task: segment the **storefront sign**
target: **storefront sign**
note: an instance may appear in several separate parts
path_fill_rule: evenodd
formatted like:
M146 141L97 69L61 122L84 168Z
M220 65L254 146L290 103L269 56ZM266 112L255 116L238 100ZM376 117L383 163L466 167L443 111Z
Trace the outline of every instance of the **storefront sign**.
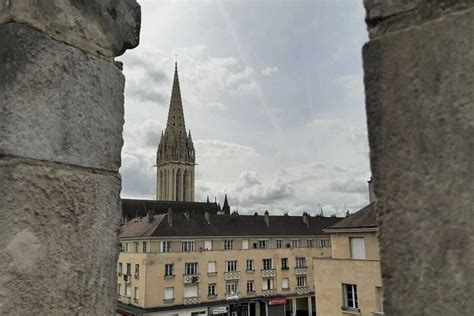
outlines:
M268 305L272 305L270 306L277 305L283 305L287 303L287 300L285 299L274 299L276 300L272 300L268 301Z
M215 307L210 307L209 309L209 313L213 315L219 314L223 314L228 312L228 306L217 306Z

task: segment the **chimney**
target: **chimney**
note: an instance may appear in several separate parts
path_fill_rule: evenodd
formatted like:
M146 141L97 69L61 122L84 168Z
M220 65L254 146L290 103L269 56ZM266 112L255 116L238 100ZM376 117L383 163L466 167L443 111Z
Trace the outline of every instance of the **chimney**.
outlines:
M155 213L154 209L153 209L149 211L148 214L148 221L149 223L153 222L154 218L154 213Z
M206 211L204 215L205 215L205 219L208 224L210 224L210 212Z
M168 213L167 218L169 226L172 226L172 221L173 223L172 216L172 208L168 208Z
M372 176L371 178L368 182L369 196L369 201L370 203L375 202L375 198L373 184Z
M265 225L266 224L268 226L270 226L270 223L269 212L266 210L264 214Z
M302 218L304 223L308 228L309 226L309 215L305 212L304 211Z

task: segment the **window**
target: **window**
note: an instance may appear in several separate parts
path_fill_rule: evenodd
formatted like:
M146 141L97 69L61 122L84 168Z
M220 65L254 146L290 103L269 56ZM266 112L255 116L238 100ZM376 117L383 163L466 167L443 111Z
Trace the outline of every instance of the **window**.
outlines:
M143 253L145 253L147 252L147 242L144 241L143 244L143 249L142 247Z
M264 259L262 260L263 264L263 270L268 270L273 269L273 264L272 259Z
M121 295L121 284L118 284L117 291L118 293L116 294Z
M276 248L282 248L283 241L281 240L276 240Z
M128 252L129 244L130 243L125 243L125 252Z
M366 259L364 238L349 238L350 242L351 250L351 258L354 259Z
M331 247L331 244L329 239L320 239L319 242L319 246L322 248L327 248Z
M135 287L134 290L134 299L137 300L138 300L138 287Z
M123 270L122 265L122 264L120 261L118 264L118 274L121 275L122 273L122 268Z
M197 262L194 262L190 263L185 263L185 274L188 275L194 275L198 273L198 264Z
M226 284L226 294L234 294L238 293L238 284L235 282L229 282L227 283Z
M134 242L134 251L137 252L139 251L139 242Z
M216 288L216 284L209 284L208 287L208 296L215 296L217 295Z
M258 248L262 249L270 247L269 246L269 241L267 240L258 240Z
M230 261L226 261L226 267L225 265L226 272L237 271L237 260L232 260Z
M246 288L248 293L250 293L255 292L254 283L254 281L252 280L248 281L247 280Z
M383 312L383 294L382 287L376 287L376 296L378 311Z
M164 288L164 300L173 300L174 298L174 288L172 287L167 287L169 288Z
M123 243L119 243L119 251L122 252L123 252L124 248L123 250Z
M353 309L357 309L358 307L357 289L357 285L351 284L343 284L344 306L346 308Z
M193 285L191 286L186 286L184 289L184 296L185 298L196 297L198 296L198 287L197 285Z
M294 248L299 248L300 246L300 240L291 240L291 247Z
M283 270L287 270L288 268L288 258L281 258L281 269Z
M194 251L194 247L195 245L194 241L182 241L182 252L189 252Z
M273 287L274 283L274 279L273 278L269 278L267 279L263 279L262 290L269 290L275 288Z
M314 247L314 240L310 239L311 240L307 240L307 247L310 248Z
M140 269L139 264L135 264L135 272L134 274L135 278L138 278L140 273Z
M250 259L246 261L246 271L254 271L254 261Z
M306 267L306 258L304 257L296 257L296 266L297 268L301 268Z
M249 249L249 240L242 240L242 249Z
M206 240L205 242L204 249L207 250L212 250L212 240Z
M282 289L289 289L289 279L287 278L283 278L282 281Z
M174 264L170 263L169 264L165 264L165 272L164 276L167 277L173 277L174 275Z
M129 263L127 263L126 268L126 273L127 275L131 275L131 264Z
M170 241L161 241L161 252L170 252L171 248L171 244Z
M226 250L232 250L233 248L233 240L224 240L223 243L223 249Z
M124 293L126 297L131 297L131 287L129 285L125 285L125 293Z
M216 268L216 262L214 261L209 261L208 264L208 273L217 273Z
M300 287L305 287L307 284L306 280L306 276L297 276L297 286Z

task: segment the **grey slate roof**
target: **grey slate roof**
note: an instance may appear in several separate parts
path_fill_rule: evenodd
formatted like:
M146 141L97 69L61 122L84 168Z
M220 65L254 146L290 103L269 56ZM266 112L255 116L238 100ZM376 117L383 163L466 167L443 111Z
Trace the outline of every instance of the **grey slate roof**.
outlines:
M376 228L378 227L376 219L375 204L371 203L353 214L350 215L329 228L331 229L364 228Z
M210 203L206 202L189 202L167 201L150 200L132 199L122 199L122 213L123 217L129 220L141 216L146 216L149 211L153 210L157 214L167 213L168 208L172 208L174 212L184 212L188 211L191 213L202 213L209 212L216 215L219 210L217 203L213 202Z
M210 225L206 220L204 214L190 214L189 220L182 214L172 213L172 225L170 226L167 219L168 213L158 217L156 215L151 223L147 217L135 219L125 224L120 235L121 238L134 237L154 237L209 236L271 236L324 235L323 230L337 223L342 218L332 217L308 216L308 227L303 221L303 216L269 216L271 225L267 225L263 215L210 215Z

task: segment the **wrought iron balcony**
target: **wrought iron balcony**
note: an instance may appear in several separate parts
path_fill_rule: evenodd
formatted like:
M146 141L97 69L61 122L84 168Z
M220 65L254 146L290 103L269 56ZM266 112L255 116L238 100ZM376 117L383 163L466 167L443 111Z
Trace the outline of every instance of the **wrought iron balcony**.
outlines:
M265 296L276 296L277 294L277 290L275 289L269 289L265 290L262 290L262 295Z
M261 271L262 277L275 277L276 275L276 269L262 269Z
M300 287L296 287L296 292L298 295L307 294L310 292L309 287L307 286L298 286Z
M201 301L199 296L195 296L197 297L190 297L184 298L183 303L184 305L188 305L199 304Z
M225 272L225 279L228 280L236 280L240 279L240 272L238 271L227 271L229 272Z
M296 267L295 270L296 275L304 275L308 273L308 267Z
M197 283L200 282L200 274L195 274L191 275L185 274L183 277L184 283L187 284Z

